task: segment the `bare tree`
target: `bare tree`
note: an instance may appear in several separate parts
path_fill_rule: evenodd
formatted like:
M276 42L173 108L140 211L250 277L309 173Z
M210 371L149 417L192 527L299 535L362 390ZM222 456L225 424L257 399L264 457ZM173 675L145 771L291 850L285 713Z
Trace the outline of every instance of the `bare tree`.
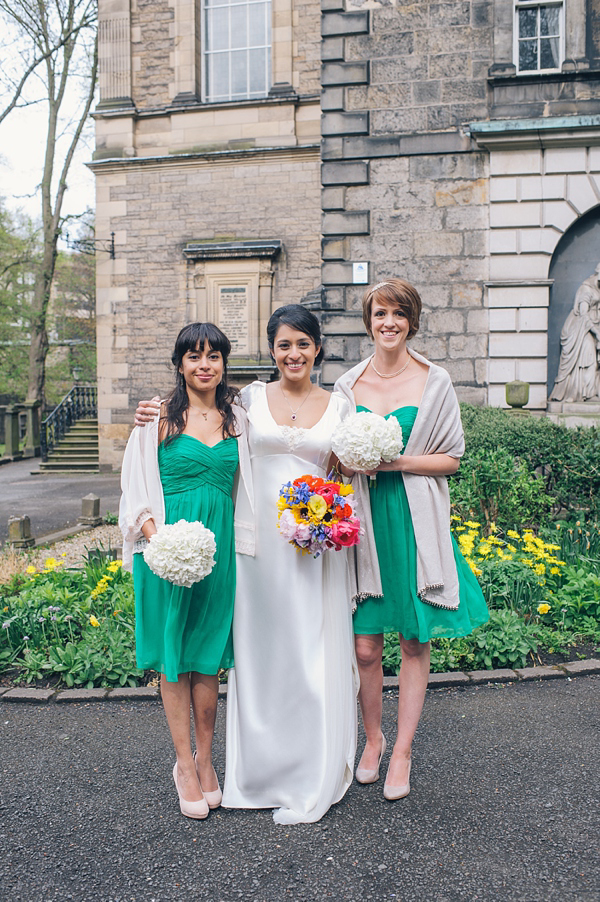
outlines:
M2 119L12 110L26 104L24 86L33 76L43 83L43 101L47 105L48 115L43 166L40 187L42 234L41 262L36 275L32 301L28 386L27 399L44 401L46 355L48 350L46 320L56 262L57 244L62 225L61 214L69 170L94 98L98 67L96 0L0 0L0 17L14 40L21 63L20 75L12 71L4 81L4 96L9 100L4 104ZM66 126L61 119L68 87L72 87L75 82L81 86L81 102L75 117ZM60 139L68 133L66 144Z

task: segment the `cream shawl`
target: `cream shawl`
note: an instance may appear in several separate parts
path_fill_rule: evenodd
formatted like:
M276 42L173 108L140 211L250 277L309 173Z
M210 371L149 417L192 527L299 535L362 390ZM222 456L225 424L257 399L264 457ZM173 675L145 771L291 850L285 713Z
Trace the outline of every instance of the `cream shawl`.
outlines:
M143 541L142 524L152 517L157 527L164 525L165 513L164 499L158 464L158 430L159 416L144 427L134 427L125 450L121 472L121 486L122 492L119 511L119 523L123 536L123 567L131 570L133 552L142 548L136 544ZM252 476L247 437L247 413L241 406L234 404L235 426L238 437L239 466L236 476L234 496L236 502L234 520L236 552L254 556L254 522Z
M403 472L404 483L410 508L417 549L417 589L420 599L432 605L448 609L457 609L459 604L459 586L450 533L450 504L447 478L443 476L423 476ZM459 459L464 452L464 439L458 402L448 373L409 348L410 355L430 368L416 419L405 452L407 456L442 453ZM355 573L350 576L353 581L353 601L360 601L369 596L382 597L381 579L373 532L367 477L360 475L353 479L357 510L366 533L355 550ZM334 389L342 393L350 402L352 411L357 410L352 388L370 361L369 357L351 369L337 380Z

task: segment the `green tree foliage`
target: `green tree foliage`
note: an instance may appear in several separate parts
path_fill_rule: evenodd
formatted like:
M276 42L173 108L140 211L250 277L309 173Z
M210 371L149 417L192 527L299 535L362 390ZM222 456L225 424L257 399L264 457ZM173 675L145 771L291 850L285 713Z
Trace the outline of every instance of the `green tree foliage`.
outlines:
M0 400L7 402L23 400L27 382L31 301L36 267L39 261L39 241L33 224L25 216L14 216L4 209L0 201Z

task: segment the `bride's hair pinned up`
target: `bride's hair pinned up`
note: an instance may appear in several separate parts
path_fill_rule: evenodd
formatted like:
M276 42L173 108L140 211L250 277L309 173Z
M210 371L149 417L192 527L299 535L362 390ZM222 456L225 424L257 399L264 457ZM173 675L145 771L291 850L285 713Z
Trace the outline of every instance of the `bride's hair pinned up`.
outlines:
M289 304L276 309L269 319L267 327L267 335L269 348L273 350L277 333L281 325L286 325L293 329L304 333L314 341L315 345L319 350L315 359L315 365L319 364L323 357L322 339L319 321L313 313L299 304Z

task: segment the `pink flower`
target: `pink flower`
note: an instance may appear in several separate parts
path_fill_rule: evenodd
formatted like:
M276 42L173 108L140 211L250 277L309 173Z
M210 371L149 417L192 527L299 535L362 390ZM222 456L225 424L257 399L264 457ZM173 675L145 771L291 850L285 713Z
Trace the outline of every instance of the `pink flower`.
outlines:
M286 540L290 541L295 538L297 525L293 512L289 509L283 511L279 520L279 529L281 534Z
M294 537L296 541L302 543L310 541L310 528L308 523L304 522L296 523L296 528Z
M331 531L331 539L338 547L349 547L358 543L360 534L360 520L354 516L332 525Z

